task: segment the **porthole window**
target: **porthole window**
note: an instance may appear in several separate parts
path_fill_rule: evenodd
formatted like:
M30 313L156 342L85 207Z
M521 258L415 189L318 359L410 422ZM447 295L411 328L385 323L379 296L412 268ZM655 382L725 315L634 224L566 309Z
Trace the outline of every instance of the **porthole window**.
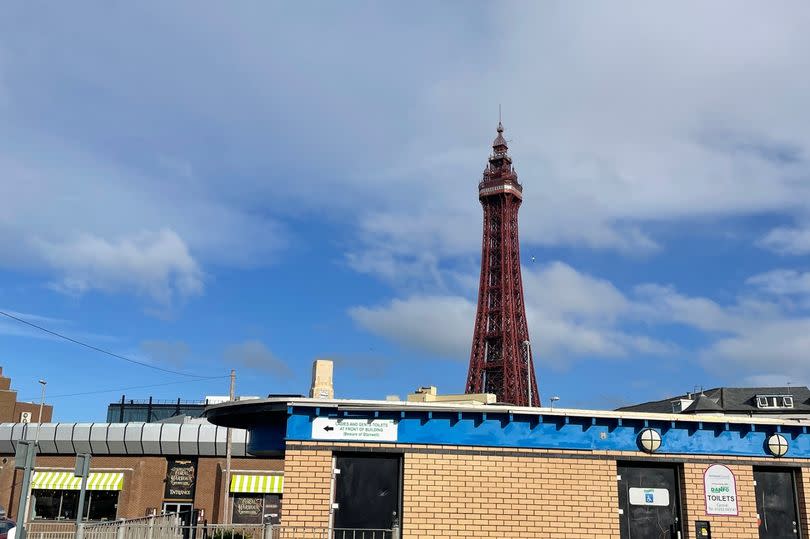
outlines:
M660 433L653 429L648 428L643 430L639 433L638 440L641 449L649 453L655 452L660 448L661 442L661 438Z
M789 444L787 440L783 435L777 433L770 436L767 441L767 446L768 450L773 456L778 457L782 457L787 453L789 448Z

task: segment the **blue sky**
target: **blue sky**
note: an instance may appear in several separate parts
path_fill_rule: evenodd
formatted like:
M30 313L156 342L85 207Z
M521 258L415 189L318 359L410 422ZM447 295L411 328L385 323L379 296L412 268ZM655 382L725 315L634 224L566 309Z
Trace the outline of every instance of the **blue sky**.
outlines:
M573 2L429 4L335 3L92 3L6 7L0 28L0 308L83 341L144 362L205 376L224 376L235 367L240 395L307 391L312 359L335 358L338 396L379 398L434 383L444 392L463 391L471 338L479 261L481 214L476 192L502 104L506 133L525 194L521 215L522 254L528 314L541 394L561 396L560 406L611 407L689 390L696 386L808 383L810 341L810 41L807 3L685 2L667 6L638 2L581 6ZM38 398L37 379L46 378L58 420L102 420L108 403L122 396L193 399L227 392L227 378L200 381L138 367L47 336L8 320L0 320L0 363L23 398Z

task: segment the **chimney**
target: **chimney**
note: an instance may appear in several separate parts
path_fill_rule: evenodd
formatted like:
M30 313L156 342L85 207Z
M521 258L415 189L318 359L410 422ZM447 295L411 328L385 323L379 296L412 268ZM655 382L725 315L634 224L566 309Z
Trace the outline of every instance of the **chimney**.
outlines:
M318 359L313 362L312 379L312 385L310 391L310 397L320 399L334 399L333 376L333 361L325 359Z

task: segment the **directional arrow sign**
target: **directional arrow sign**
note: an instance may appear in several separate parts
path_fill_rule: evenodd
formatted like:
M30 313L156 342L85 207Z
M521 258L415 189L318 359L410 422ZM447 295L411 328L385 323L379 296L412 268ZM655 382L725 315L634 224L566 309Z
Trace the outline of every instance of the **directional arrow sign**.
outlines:
M349 418L336 418L316 417L312 423L312 439L319 440L334 440L379 441L393 442L397 441L398 425L396 421L388 419L376 419L372 420Z

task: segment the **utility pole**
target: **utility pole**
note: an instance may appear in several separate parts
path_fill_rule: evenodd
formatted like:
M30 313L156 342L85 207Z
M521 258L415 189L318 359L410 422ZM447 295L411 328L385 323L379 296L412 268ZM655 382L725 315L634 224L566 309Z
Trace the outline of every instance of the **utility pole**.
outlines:
M24 469L24 477L21 494L21 501L18 513L17 519L20 524L20 533L16 534L19 539L25 539L26 535L26 529L28 524L31 504L31 476L35 473L33 469L36 455L38 452L38 442L39 438L45 399L47 381L41 378L38 382L41 386L41 396L34 442L30 449L31 457Z
M225 485L223 501L224 510L223 513L223 524L230 524L231 520L231 516L229 498L231 474L232 440L232 432L229 426L226 431L226 454ZM230 376L229 401L232 402L235 400L235 381L236 377L235 370L231 369Z

